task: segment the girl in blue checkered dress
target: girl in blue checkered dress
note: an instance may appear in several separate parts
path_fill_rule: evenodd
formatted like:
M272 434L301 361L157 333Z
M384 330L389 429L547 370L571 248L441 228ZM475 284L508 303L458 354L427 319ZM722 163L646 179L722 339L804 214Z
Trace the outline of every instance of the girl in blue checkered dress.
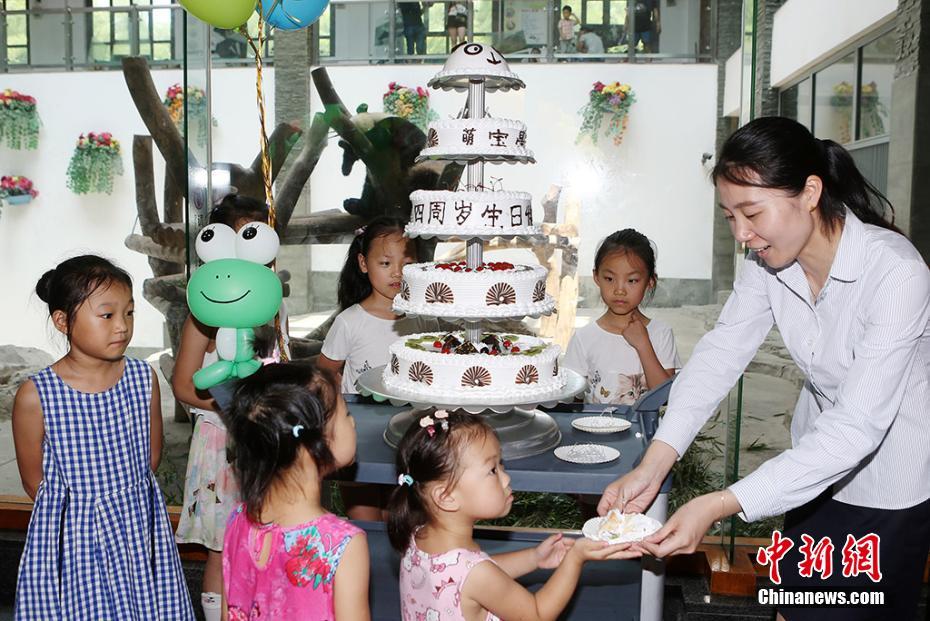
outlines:
M48 305L54 327L67 336L70 351L62 358L20 386L13 408L13 436L23 487L35 502L18 574L15 619L45 619L194 620L194 616L163 499L153 474L161 456L162 430L158 384L152 369L146 363L123 356L133 333L132 283L127 273L100 257L89 255L69 259L42 276L35 291Z

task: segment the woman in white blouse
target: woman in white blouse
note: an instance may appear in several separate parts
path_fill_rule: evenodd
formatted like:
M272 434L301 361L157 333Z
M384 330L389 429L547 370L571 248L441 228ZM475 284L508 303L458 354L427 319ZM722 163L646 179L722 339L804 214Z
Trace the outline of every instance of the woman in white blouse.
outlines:
M784 533L794 544L779 564L783 587L849 588L883 590L887 608L786 608L779 611L783 619L912 619L916 614L921 579L930 544L930 272L918 251L883 215L890 204L860 175L847 151L834 142L817 140L801 125L786 118L768 117L752 121L725 142L712 176L734 238L750 250L715 328L701 339L673 386L666 414L639 467L606 488L598 508L601 514L616 506L628 513L645 511L655 497L663 480L748 364L774 323L794 360L806 377L791 425L792 446L725 490L697 497L679 509L659 532L640 545L643 551L660 558L694 551L713 522L738 512L746 522L786 512ZM799 576L801 534L809 535L815 544L829 537L832 544L832 575ZM879 535L877 568L851 562L868 554L869 534ZM846 566L859 575L843 576Z

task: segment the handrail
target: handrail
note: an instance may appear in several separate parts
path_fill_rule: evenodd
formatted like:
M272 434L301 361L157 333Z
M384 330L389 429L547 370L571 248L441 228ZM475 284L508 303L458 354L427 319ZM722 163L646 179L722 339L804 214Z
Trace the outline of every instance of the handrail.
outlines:
M177 2L156 5L47 7L36 7L15 10L0 8L0 73L42 70L118 69L123 54L157 56L155 46L168 44L168 57L150 58L150 64L158 67L183 65L183 29L175 26L176 20L185 16L184 8ZM323 35L330 47L330 55L316 54L322 65L353 65L377 63L443 63L447 54L404 54L404 31L399 25L398 5L405 0L342 0L331 3L332 9L374 4L375 19L386 31L386 39L378 44L380 51L340 52L342 56L334 54L341 33L337 29L335 11L329 35ZM565 62L710 62L713 55L704 53L682 54L652 53L626 51L600 54L565 53L559 51L555 23L560 5L556 0L548 0L546 11L546 37L520 51L508 53L512 59L542 63ZM47 48L30 47L31 41L24 45L9 43L8 19L27 18L27 28L32 27L33 21L44 18L61 19L62 41L60 47L49 53ZM90 17L97 14L109 14L111 22L116 16L128 16L126 39L115 39L110 31L103 40L89 40L85 26ZM214 56L214 66L234 66L252 64L249 50L236 50L228 57ZM502 26L502 13L497 6L490 33L471 33L477 16L474 10L469 11L469 37L497 37ZM172 27L162 40L155 39L153 33L155 16L171 10ZM28 63L12 62L9 51L26 47ZM108 58L94 57L91 44L110 46ZM429 36L433 42L444 28L430 24ZM273 54L269 54L265 63L273 66ZM113 52L113 46L123 46L123 53ZM596 29L613 26L593 24ZM370 28L374 34L376 25L372 23ZM315 37L318 46L321 37ZM495 4L503 0L491 0Z

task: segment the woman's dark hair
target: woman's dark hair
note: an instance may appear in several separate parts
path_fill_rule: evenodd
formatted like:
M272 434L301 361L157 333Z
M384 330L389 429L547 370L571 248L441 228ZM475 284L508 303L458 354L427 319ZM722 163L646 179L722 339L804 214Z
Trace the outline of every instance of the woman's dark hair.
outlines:
M128 273L108 260L96 255L81 255L62 262L55 268L44 273L36 285L36 292L39 298L48 305L50 315L57 311L63 311L67 318L67 336L70 341L74 318L80 306L98 289L108 287L115 283L121 284L132 290L132 280Z
M631 228L627 228L613 233L603 240L597 250L594 261L594 272L598 270L605 259L612 254L631 254L639 258L643 263L647 272L647 281L653 283L657 280L656 267L656 252L651 242L646 236Z
M715 185L721 178L738 185L782 190L794 196L802 191L809 176L816 175L823 181L823 188L818 205L823 231L830 236L844 220L846 206L863 222L900 232L894 225L894 209L889 200L862 176L849 153L834 141L816 139L807 128L792 119L781 117L763 117L752 121L733 133L724 143L711 176ZM890 219L885 219L886 209L890 214Z
M417 529L427 524L430 520L426 485L433 482L442 482L449 491L454 487L461 473L460 468L462 455L467 445L495 434L483 418L477 415L460 412L449 412L446 419L438 419L431 413L424 416L434 416L433 434L419 424L422 416L414 420L399 444L396 455L396 467L399 474L410 476L413 480L412 485L399 485L393 490L388 505L388 535L392 546L400 552L406 549ZM442 428L443 420L448 423L448 430Z
M367 256L374 240L392 234L404 234L405 222L398 218L386 217L382 216L374 219L370 222L355 236L348 250L345 263L340 274L338 289L338 300L340 309L344 310L365 299L372 293L372 287L368 276L361 271L358 260L358 255Z
M240 381L231 404L224 414L228 434L232 466L248 516L253 522L258 522L269 490L296 462L301 448L307 449L322 477L334 467L334 459L326 438L325 429L337 406L339 394L332 374L308 364L298 363L277 363L264 366L252 375ZM301 426L295 436L294 427Z
M224 224L234 229L237 223L243 220L267 222L269 209L264 202L251 197L235 194L230 194L223 198L209 213L209 224Z

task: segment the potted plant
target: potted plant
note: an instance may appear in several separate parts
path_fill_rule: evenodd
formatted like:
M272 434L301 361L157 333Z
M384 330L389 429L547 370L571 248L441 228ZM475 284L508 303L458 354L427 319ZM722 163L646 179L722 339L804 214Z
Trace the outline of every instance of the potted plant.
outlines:
M112 193L114 176L123 174L120 143L109 132L97 133L91 132L86 135L81 133L67 171L67 186L77 194L84 194L92 192Z
M37 113L36 102L35 98L10 89L0 92L0 143L4 143L11 149L36 149L38 145L39 128L41 124Z
M25 204L30 202L39 194L34 188L31 180L23 176L2 176L0 179L0 197L4 201L11 204Z
M586 135L590 136L592 143L596 144L600 133L603 121L607 118L608 122L605 134L612 138L615 145L619 145L627 128L630 108L636 100L635 95L630 85L616 82L607 85L597 80L589 92L589 101L579 112L582 116L582 123L576 143Z

